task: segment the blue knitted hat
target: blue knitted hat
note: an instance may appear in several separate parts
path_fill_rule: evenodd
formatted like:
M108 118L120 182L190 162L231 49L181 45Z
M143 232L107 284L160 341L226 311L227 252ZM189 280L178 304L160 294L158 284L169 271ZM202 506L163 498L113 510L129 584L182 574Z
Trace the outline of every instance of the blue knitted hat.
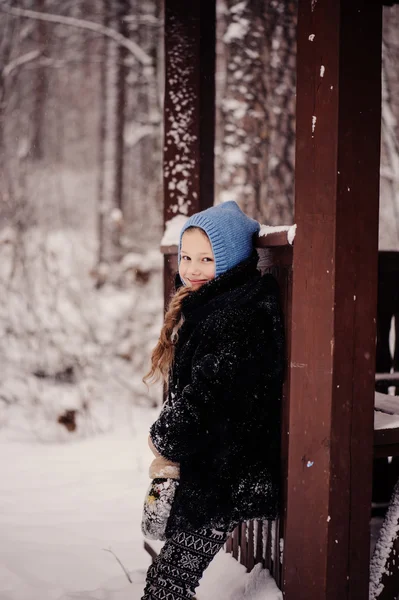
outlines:
M192 215L187 221L181 230L179 243L178 256L179 264L183 232L190 227L198 227L206 233L210 241L215 261L215 277L232 268L250 256L253 249L253 235L259 232L260 224L243 213L235 201L228 201Z

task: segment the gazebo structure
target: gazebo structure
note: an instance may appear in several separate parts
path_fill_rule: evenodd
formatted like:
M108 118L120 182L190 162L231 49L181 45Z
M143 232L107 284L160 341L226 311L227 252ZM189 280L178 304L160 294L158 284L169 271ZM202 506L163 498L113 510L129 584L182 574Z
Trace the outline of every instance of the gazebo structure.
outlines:
M373 453L379 456L394 454L399 440L398 430L382 431L373 437L378 244L379 178L380 158L382 3L378 0L299 0L297 39L297 76L295 206L296 237L294 253L282 233L261 238L266 268L274 268L282 284L287 330L289 367L283 407L283 471L285 486L283 511L274 533L274 549L266 560L257 546L242 545L241 560L249 567L257 560L274 561L273 573L287 600L365 600L369 598L369 526L371 502ZM190 3L183 0L165 0L165 58L166 64L164 165L165 223L179 214L189 215L214 203L215 65L215 0ZM165 255L165 298L169 297L176 265L176 246L162 247ZM238 532L228 547L236 554L240 541ZM261 524L247 525L252 533ZM396 598L392 593L378 598Z

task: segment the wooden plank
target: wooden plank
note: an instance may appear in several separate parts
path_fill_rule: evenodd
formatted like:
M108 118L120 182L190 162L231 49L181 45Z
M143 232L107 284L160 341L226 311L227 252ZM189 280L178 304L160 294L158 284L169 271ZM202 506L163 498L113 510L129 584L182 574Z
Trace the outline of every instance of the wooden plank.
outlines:
M216 17L215 0L191 4L181 0L165 0L165 89L164 112L164 161L163 165L164 185L164 223L178 214L190 215L212 205L214 192L214 148L215 126L215 37ZM164 252L164 298L166 307L173 289L173 280L171 272L172 259L167 255L175 253L173 247Z
M284 520L278 519L275 522L275 532L274 541L273 558L274 556L273 565L273 576L275 580L277 585L281 588L282 573L281 572L281 554L280 541L282 533L281 528Z
M247 534L247 523L243 521L240 525L240 563L243 565L247 566L248 549Z
M255 562L258 563L263 563L264 559L263 556L263 522L259 520L255 522L258 524L256 525L255 540Z
M240 526L237 526L234 530L232 534L233 541L232 548L232 554L235 559L238 560L239 556L240 535Z
M179 213L189 215L213 205L214 171L215 91L215 25L216 21L215 0L198 3L188 3L184 0L165 0L165 55L164 148L164 192L165 196L164 215L166 221Z
M289 245L288 238L287 240L288 230L286 231L281 231L271 232L263 235L259 235L256 241L256 247L260 248L264 247L279 246L285 246Z
M233 539L231 534L230 534L227 539L226 543L226 547L225 548L227 553L232 553L233 545Z
M291 350L290 349L290 339L292 304L292 273L293 247L286 241L284 246L272 246L265 248L259 248L259 265L263 273L267 271L272 273L276 278L279 284L281 303L284 319L286 338L286 353L287 363L290 363ZM281 479L283 487L281 496L282 498L282 510L276 526L277 535L275 542L275 553L276 559L273 564L266 564L267 567L272 569L274 577L278 586L282 587L282 572L280 560L280 538L284 538L284 528L287 493L288 451L288 441L289 397L290 393L289 389L290 381L286 376L283 388L282 415L281 466Z
M375 381L384 383L388 384L388 388L390 386L398 385L399 383L399 372L394 372L392 373L376 373L375 377Z
M391 428L389 429L382 429L374 431L374 446L376 447L380 446L395 445L399 445L399 428ZM389 454L389 456L395 456L395 454Z
M399 443L392 444L386 444L388 445L380 444L374 446L374 458L378 458L397 457L399 456ZM378 490L381 492L381 489Z
M174 291L175 287L175 277L178 269L177 260L177 254L164 254L164 271L163 275L164 295L164 311L167 308L170 298Z
M269 520L264 523L264 546L263 550L264 556L265 567L268 568L271 573L273 572L272 567L272 525L273 521Z
M249 521L247 526L248 530L248 549L246 565L248 571L251 571L254 566L255 562L255 549L254 544L255 546L254 529L254 521Z
M297 72L296 221L298 227L295 242L293 282L288 464L288 486L284 552L284 591L286 600L364 600L368 599L369 521L371 497L376 301L381 100L381 5L363 0L329 0L319 1L299 0Z
M392 375L391 381L383 374L390 374L391 369L398 370L399 352L399 336L395 335L395 346L393 356L390 349L390 336L392 317L399 312L399 252L391 251L379 251L378 264L378 300L377 323L376 372L377 390L387 393L388 389L390 385L398 385L398 373Z
M291 248L292 253L292 247L287 238L287 231L279 231L277 232L273 232L260 236L256 239L255 246L260 249L262 248L283 247ZM176 245L171 245L169 246L161 246L161 252L164 254L177 254L178 249Z

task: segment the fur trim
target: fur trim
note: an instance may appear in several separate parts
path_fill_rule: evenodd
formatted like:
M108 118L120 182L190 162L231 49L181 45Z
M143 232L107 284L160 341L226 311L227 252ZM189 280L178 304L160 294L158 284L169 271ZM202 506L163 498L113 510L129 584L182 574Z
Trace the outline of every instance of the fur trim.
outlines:
M150 465L149 470L149 475L151 479L160 478L180 479L180 471L179 464L168 460L161 456L154 459Z

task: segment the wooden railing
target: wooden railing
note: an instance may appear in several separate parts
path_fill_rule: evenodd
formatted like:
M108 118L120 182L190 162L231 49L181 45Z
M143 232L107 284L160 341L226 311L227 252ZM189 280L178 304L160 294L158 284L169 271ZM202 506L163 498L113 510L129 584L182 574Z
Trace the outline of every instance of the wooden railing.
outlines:
M286 376L283 390L282 413L282 453L281 470L282 492L282 510L278 519L274 521L250 521L242 524L236 528L226 545L226 551L230 553L250 571L256 563L260 563L270 571L278 586L282 588L282 556L284 533L284 510L286 505L287 463L288 402L289 394L289 380ZM280 293L285 325L286 341L287 373L290 359L289 332L291 320L291 299L293 247L288 243L286 231L268 234L258 238L257 245L259 256L259 267L262 273L268 272L274 275L279 283Z
M226 550L250 571L258 562L268 569L278 585L282 589L282 567L287 477L287 431L289 403L289 378L286 377L283 393L282 412L282 501L281 515L274 521L251 521L240 523L226 542ZM377 330L378 334L376 370L381 372L376 374L376 389L386 392L389 386L399 385L399 334L395 340L395 348L393 356L389 348L389 337L392 317L399 314L399 252L379 252L379 284ZM279 284L286 332L287 367L290 363L290 346L292 270L293 248L287 241L287 232L273 232L258 238L257 245L259 256L259 266L262 273L269 272L275 276ZM374 440L374 458L399 457L399 429L376 430ZM174 276L177 270L177 246L168 246L161 249L165 257L165 275L164 282L165 302L170 298L174 285ZM394 463L399 474L399 459L394 459ZM393 368L398 372L390 373Z

